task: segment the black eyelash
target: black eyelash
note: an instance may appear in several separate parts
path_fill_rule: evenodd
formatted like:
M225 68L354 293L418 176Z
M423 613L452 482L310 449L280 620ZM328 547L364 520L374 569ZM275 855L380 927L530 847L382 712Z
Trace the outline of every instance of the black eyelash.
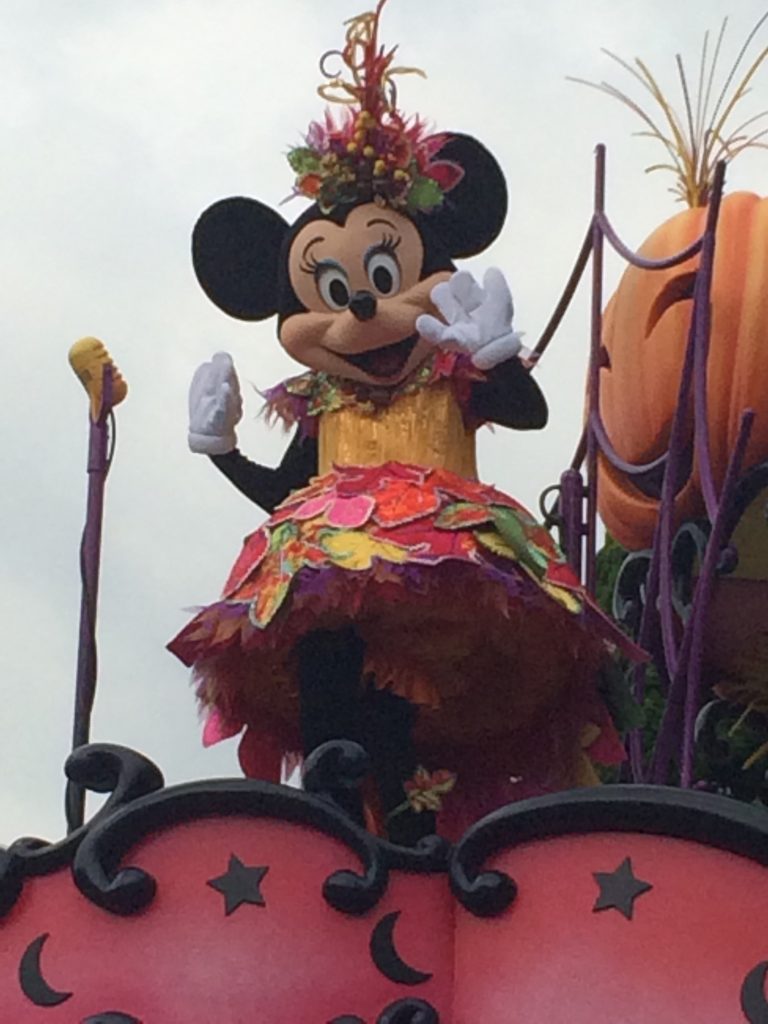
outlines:
M394 254L401 243L403 237L397 236L396 240L394 235L384 234L382 240L377 247L377 251L386 252Z
M319 261L311 254L300 264L299 269L304 272L312 276L315 276Z
M364 264L366 269L373 256L382 253L386 253L392 256L396 261L396 251L402 242L402 237L389 234L383 234L381 241L370 247L367 252L364 259Z

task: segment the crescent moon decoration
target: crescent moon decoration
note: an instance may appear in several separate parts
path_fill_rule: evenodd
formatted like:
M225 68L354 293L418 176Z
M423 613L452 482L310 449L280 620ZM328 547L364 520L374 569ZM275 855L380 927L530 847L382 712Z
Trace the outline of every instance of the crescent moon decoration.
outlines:
M139 1019L118 1011L107 1011L84 1018L80 1024L143 1024Z
M72 992L59 992L52 988L43 978L40 961L42 949L50 934L44 932L30 943L21 958L18 975L21 989L24 995L33 1003L38 1006L51 1008L61 1004L72 996Z
M118 1011L106 1011L83 1019L80 1024L143 1024L139 1019Z
M402 912L394 911L384 916L376 925L373 930L370 941L370 951L373 962L377 968L385 977L394 982L406 985L416 985L424 983L431 978L433 974L420 971L407 964L397 953L394 943L394 927Z
M768 974L768 961L763 961L755 966L746 976L741 989L741 1007L750 1024L768 1024L768 1002L765 991L765 981Z

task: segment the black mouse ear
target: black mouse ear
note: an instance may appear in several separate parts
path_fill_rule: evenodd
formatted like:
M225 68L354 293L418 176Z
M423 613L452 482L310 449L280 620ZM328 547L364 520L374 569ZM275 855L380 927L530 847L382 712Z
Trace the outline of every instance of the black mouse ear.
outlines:
M463 169L464 175L459 183L445 194L440 207L428 216L453 257L468 257L484 251L498 235L505 221L507 210L507 189L502 171L492 154L474 138L461 134L451 134L448 140L435 157L436 161L453 161Z
M199 282L208 297L227 314L242 320L262 320L278 312L278 279L281 247L289 227L286 221L271 208L253 199L234 197L216 202L202 214L194 228L192 240L193 266Z

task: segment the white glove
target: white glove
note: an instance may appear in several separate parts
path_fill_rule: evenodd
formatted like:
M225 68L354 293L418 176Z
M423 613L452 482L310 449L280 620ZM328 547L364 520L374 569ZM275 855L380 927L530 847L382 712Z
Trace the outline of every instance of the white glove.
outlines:
M198 367L191 382L189 397L189 424L188 443L192 452L211 455L224 454L233 450L237 443L235 428L242 415L242 401L238 379L230 354L223 352L214 354L211 360Z
M494 267L485 271L482 289L468 271L458 271L450 279L435 286L430 296L445 322L425 313L416 319L416 328L420 335L431 343L442 348L467 354L478 369L487 370L519 354L522 348L521 335L512 329L513 307L512 297L502 272Z

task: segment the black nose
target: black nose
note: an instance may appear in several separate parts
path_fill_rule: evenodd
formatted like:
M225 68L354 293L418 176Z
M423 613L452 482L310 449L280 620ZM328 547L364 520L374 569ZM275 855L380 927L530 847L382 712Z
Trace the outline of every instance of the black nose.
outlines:
M356 291L352 296L349 302L349 308L355 317L361 321L366 321L372 319L376 313L377 303L376 298L370 291Z

